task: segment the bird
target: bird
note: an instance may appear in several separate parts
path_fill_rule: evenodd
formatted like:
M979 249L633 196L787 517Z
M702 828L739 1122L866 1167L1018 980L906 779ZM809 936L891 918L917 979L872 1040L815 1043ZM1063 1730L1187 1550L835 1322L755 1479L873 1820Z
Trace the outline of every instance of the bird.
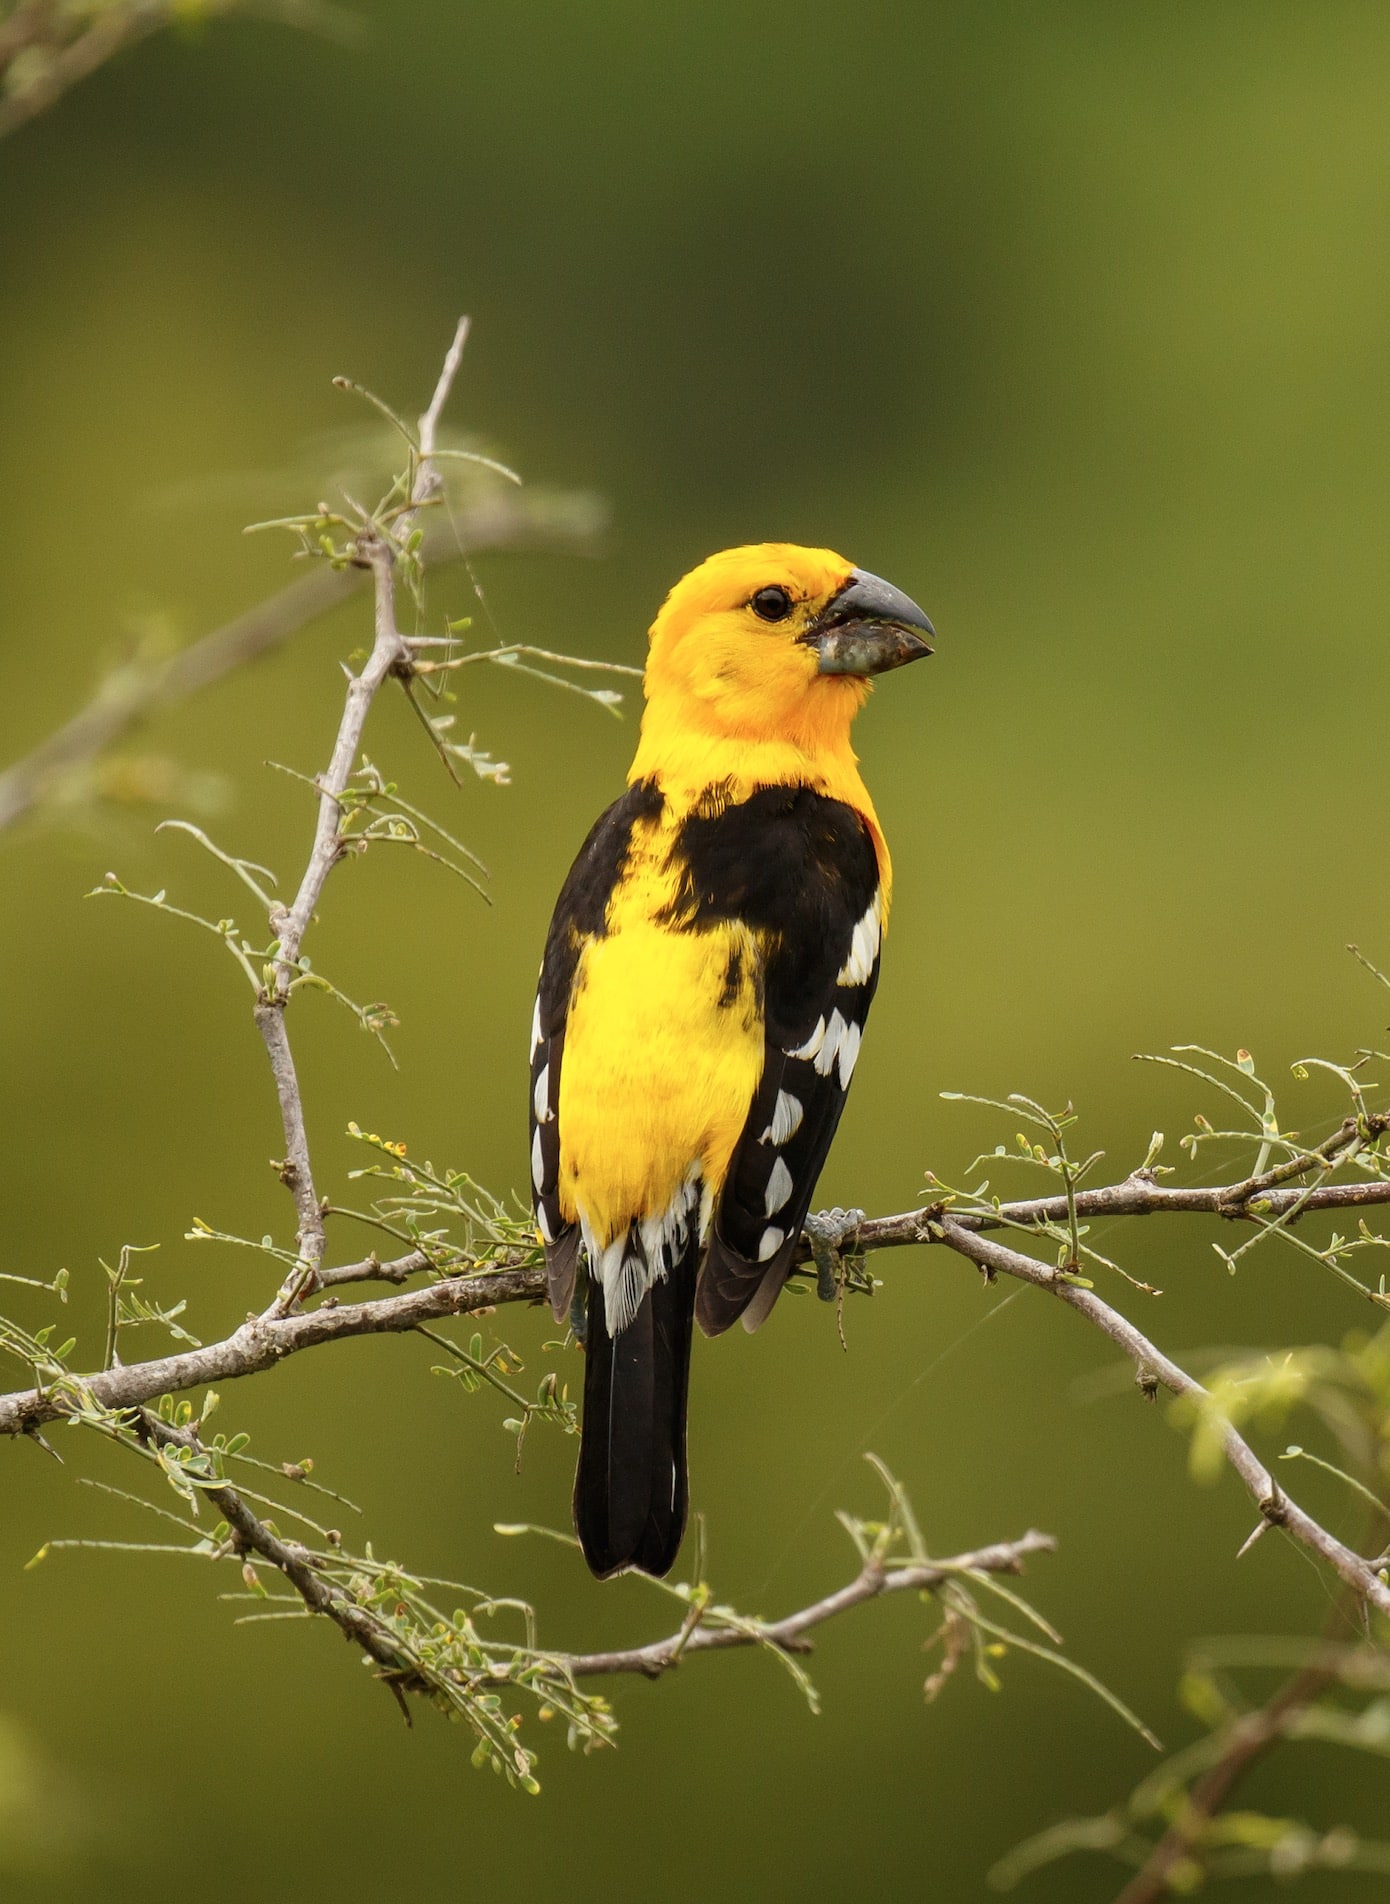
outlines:
M932 622L905 593L829 550L769 541L712 554L672 587L650 628L640 736L625 792L592 826L561 889L546 939L532 1023L530 1074L531 1192L553 1313L585 1343L582 1426L573 1502L575 1528L589 1569L600 1579L634 1569L661 1578L675 1562L687 1516L686 1414L693 1322L714 1337L740 1319L750 1332L765 1320L791 1269L810 1203L847 1096L877 978L893 883L888 849L849 740L872 677L931 654Z

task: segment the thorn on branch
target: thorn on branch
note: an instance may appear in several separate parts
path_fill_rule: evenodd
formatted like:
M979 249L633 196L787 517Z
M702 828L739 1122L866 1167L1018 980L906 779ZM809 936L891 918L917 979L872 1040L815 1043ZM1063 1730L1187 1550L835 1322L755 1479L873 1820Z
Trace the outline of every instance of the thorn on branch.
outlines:
M22 1431L27 1438L32 1441L61 1465L63 1461L62 1457L41 1432L35 1423L30 1422L25 1425Z
M1260 1499L1257 1505L1266 1523L1282 1527L1287 1518L1288 1507L1286 1498L1278 1482L1271 1477L1269 1492Z
M400 1674L383 1671L375 1676L388 1688L395 1700L407 1729L413 1729L413 1718L402 1687Z
M1253 1548L1258 1541L1268 1530L1271 1523L1266 1519L1261 1519L1257 1524L1238 1550L1236 1556L1237 1560L1243 1559Z

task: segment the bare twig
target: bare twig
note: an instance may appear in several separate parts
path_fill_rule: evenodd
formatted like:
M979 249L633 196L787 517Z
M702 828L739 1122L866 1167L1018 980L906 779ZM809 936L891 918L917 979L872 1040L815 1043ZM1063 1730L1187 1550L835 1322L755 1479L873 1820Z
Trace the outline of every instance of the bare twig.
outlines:
M285 1541L254 1513L238 1490L229 1485L205 1486L200 1490L227 1522L234 1551L243 1555L257 1554L279 1570L312 1612L324 1614L390 1674L399 1674L403 1664L399 1651L392 1647L385 1627L332 1581L325 1580L315 1566L313 1553L296 1542ZM160 1446L202 1453L200 1442L192 1430L176 1427L146 1413L140 1421L140 1435Z
M641 1647L586 1654L546 1651L545 1661L572 1679L631 1672L656 1679L690 1654L756 1645L798 1655L812 1650L808 1634L831 1619L873 1599L897 1592L935 1592L950 1581L978 1573L1021 1575L1028 1557L1056 1550L1055 1538L1032 1529L1016 1540L992 1544L962 1555L925 1563L892 1564L872 1555L848 1585L774 1622L749 1618L705 1628L689 1616L674 1635ZM311 1612L325 1615L391 1675L394 1682L410 1690L414 1664L381 1621L324 1574L335 1558L282 1538L256 1515L236 1488L201 1483L200 1489L227 1521L235 1552L258 1555L279 1570ZM201 1445L193 1429L178 1428L147 1412L140 1418L139 1433L159 1445L202 1454ZM508 1684L515 1671L500 1667L478 1674L479 1684Z
M93 759L158 712L187 699L245 665L277 651L306 626L362 590L370 571L351 568L335 570L324 564L171 657L155 661L128 663L108 677L87 707L0 775L0 832L40 804L48 789L65 773ZM501 489L501 485L474 505L453 511L453 520L427 531L421 559L435 564L491 549L553 548L578 544L589 531L578 517L569 524L551 499Z
M871 1558L852 1582L816 1602L774 1622L749 1620L737 1626L706 1627L684 1622L676 1634L641 1647L559 1657L574 1678L616 1673L637 1673L656 1679L691 1654L754 1645L768 1645L786 1652L809 1652L808 1633L827 1621L872 1599L902 1591L935 1591L953 1577L968 1572L1020 1574L1027 1556L1056 1550L1055 1538L1032 1529L1021 1537L938 1562L887 1567Z
M396 563L416 510L430 498L440 482L433 461L439 419L456 376L468 330L468 318L460 318L429 404L420 420L419 454L408 504L389 533L369 519L356 539L356 561L372 573L374 590L374 643L359 674L349 677L343 711L328 767L318 780L319 808L311 853L292 905L272 907L269 922L278 942L272 973L255 1011L274 1075L287 1148L283 1176L296 1202L300 1262L283 1283L268 1314L283 1315L316 1286L327 1248L323 1212L313 1178L300 1091L283 1018L298 970L302 942L332 870L342 856L341 802L357 764L366 720L380 687L393 675L409 680L411 648L397 627L395 606Z
M1200 1403L1207 1399L1207 1391L1120 1314L1090 1290L1082 1288L1045 1265L965 1227L948 1215L939 1221L941 1240L989 1273L1008 1275L1043 1289L1086 1318L1129 1356L1143 1380ZM1302 1510L1278 1484L1231 1422L1218 1424L1224 1458L1243 1481L1266 1523L1279 1527L1326 1562L1366 1602L1390 1616L1390 1592L1371 1563L1336 1539Z
M508 1302L538 1302L544 1297L544 1274L540 1267L503 1259L503 1267L483 1273L449 1275L420 1290L359 1303L327 1305L301 1315L273 1311L251 1319L226 1340L192 1351L88 1376L68 1378L105 1407L135 1406L157 1396L258 1372L317 1344L373 1333L401 1333L449 1316L475 1312ZM1144 1381L1200 1403L1208 1392L1121 1314L1096 1295L1034 1259L1004 1245L939 1209L867 1220L845 1246L865 1250L920 1244L945 1245L991 1274L1007 1274L1057 1297L1112 1340L1132 1360ZM1324 1561L1371 1606L1390 1615L1390 1592L1372 1563L1337 1540L1296 1504L1231 1424L1219 1427L1223 1456L1251 1492L1266 1525L1276 1525ZM44 1387L0 1396L0 1434L28 1433L71 1409L62 1379ZM375 1258L328 1270L324 1281L401 1280L431 1267L422 1253L414 1252L385 1265ZM1176 1206L1151 1200L1159 1186L1134 1180L1085 1195L1099 1208L1139 1215ZM1205 1200L1196 1207L1212 1210L1229 1197L1229 1189L1219 1187L1188 1193ZM1001 1205L1001 1215L1013 1216L1037 1205Z
M319 1277L319 1289L369 1282L383 1282L402 1286L415 1275L425 1273L431 1266L429 1259L418 1251L404 1257L383 1262L374 1254L358 1263L321 1269Z

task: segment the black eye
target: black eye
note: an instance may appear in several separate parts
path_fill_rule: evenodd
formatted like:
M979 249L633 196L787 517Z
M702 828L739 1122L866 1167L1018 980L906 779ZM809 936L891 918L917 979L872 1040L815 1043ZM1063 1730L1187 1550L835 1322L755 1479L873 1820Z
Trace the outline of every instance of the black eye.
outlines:
M750 607L762 619L771 623L782 620L790 615L793 605L792 599L787 590L777 584L759 589L751 599Z

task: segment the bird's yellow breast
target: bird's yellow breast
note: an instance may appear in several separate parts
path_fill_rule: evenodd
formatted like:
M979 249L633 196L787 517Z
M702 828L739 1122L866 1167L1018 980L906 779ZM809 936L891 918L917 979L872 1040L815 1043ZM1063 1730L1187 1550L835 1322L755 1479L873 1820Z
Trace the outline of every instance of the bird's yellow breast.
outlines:
M659 817L635 827L624 873L609 902L603 932L582 947L570 1000L559 1094L561 1210L567 1221L585 1220L596 1240L605 1244L636 1221L658 1217L696 1172L705 1187L706 1204L721 1188L761 1075L764 1053L760 990L763 950L751 929L734 920L695 930L674 922L681 870L672 853L678 822L669 805Z

